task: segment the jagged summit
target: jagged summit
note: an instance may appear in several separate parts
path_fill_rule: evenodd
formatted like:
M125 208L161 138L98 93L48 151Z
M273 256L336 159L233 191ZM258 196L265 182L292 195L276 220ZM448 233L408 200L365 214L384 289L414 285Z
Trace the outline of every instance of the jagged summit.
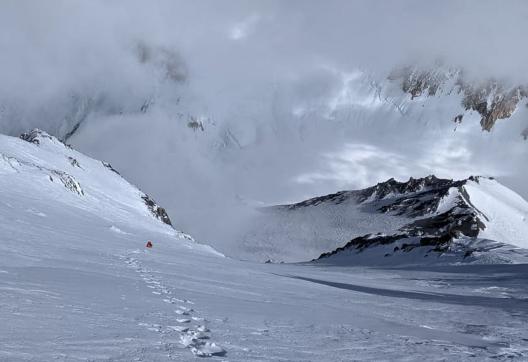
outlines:
M34 144L39 145L43 144L47 142L53 144L61 144L70 148L72 148L55 137L40 129L36 128L30 131L22 133L19 138L23 140Z
M461 69L440 66L427 68L412 66L398 68L389 75L388 80L400 82L401 90L411 96L411 100L423 96L430 97L438 95L444 95L457 94L461 95L461 105L465 111L475 111L480 115L481 119L480 123L483 130L490 131L499 119L506 119L512 116L522 100L528 98L528 86L521 84L513 85L499 79L489 78L480 81L470 80ZM464 113L454 113L452 118L454 122L459 123L463 121Z
M453 246L460 247L459 241L465 239L471 241L481 238L488 238L501 243L507 243L526 248L526 242L523 235L528 229L526 218L528 211L528 203L524 200L489 177L474 176L458 181L439 179L433 176L421 179L411 179L406 182L397 182L392 179L372 187L355 193L361 195L358 199L360 203L367 204L376 212L409 218L409 222L390 233L382 232L370 233L354 238L343 246L328 253L324 253L317 259L324 259L344 253L359 253L373 247L393 244L392 252L384 255L389 256L397 252L407 252L419 247L424 247L431 251L443 253L451 250ZM464 257L470 256L479 249L473 247L473 243L468 241L468 247L464 249Z
M281 205L263 209L262 214L242 239L253 250L257 244L264 260L299 261L321 257L325 258L346 252L354 255L375 247L392 245L385 254L401 253L423 247L430 252L444 253L464 239L471 243L483 238L520 247L528 246L524 236L528 234L528 202L490 177L473 176L460 180L444 179L432 175L422 178L414 178L401 182L392 178L365 189L339 192L314 198L290 205ZM472 253L468 248L465 252Z
M28 132L22 133L20 136L21 139L26 141L29 142L39 145L42 138L46 138L51 140L54 138L47 133L37 128L34 129Z
M375 197L379 199L383 198L390 194L401 194L421 191L427 189L433 189L444 188L449 185L453 184L453 180L444 179L440 179L433 175L422 178L416 178L410 177L408 181L404 182L400 182L392 178L384 182L381 182L374 186L365 190L365 193L370 194L369 197L375 194Z
M461 186L468 181L478 181L483 176L471 176L466 179L455 181L451 179L444 179L438 178L434 175L430 175L422 178L416 178L410 177L408 181L400 182L392 178L365 189L349 191L343 191L313 198L298 203L278 206L293 209L317 205L328 202L329 203L339 204L351 199L357 202L363 203L369 201L369 202L382 200L389 197L395 197L399 195L409 194L423 192L427 195L435 194L438 202L438 198L446 195L449 188Z

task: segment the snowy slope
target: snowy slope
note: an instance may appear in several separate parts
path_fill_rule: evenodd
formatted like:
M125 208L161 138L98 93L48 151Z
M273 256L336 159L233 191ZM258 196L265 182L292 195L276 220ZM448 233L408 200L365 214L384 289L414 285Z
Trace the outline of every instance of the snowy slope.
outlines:
M173 229L164 210L146 195L122 178L110 165L82 155L43 131L34 130L17 138L0 136L0 187L2 191L2 206L0 213L2 242L0 249L2 256L2 267L28 270L29 275L15 272L15 278L31 278L33 272L38 280L53 284L65 284L66 288L73 288L77 298L83 298L80 288L94 288L91 298L104 298L108 288L113 288L108 284L112 266L104 264L110 253L122 248L129 238L136 239L130 231L140 230L146 240L163 240L180 244L184 247L199 250L206 254L222 256L211 248L196 244L191 237ZM190 349L195 355L222 354L224 350L211 342L204 341L208 331L204 326L198 325L193 328L182 328L182 344ZM33 289L25 292L38 298L49 296L58 302L62 299L61 294ZM96 270L103 285L91 285L87 273ZM163 293L164 289L155 278L149 279L143 274L146 283ZM142 273L142 268L130 257L123 255L123 262ZM9 360L21 358L24 354L11 356L5 351L0 356ZM8 322L4 327L6 331L17 333L16 326ZM4 287L7 292L16 291L20 288ZM68 285L75 280L80 281L83 285ZM189 315L184 306L181 306L182 315ZM94 261L89 255L97 255L101 260ZM47 269L42 264L54 267ZM54 308L47 304L44 308ZM58 324L56 328L66 328ZM60 308L66 307L59 303Z
M526 299L528 295L525 265L457 266L437 266L425 265L389 270L358 267L330 268L312 265L258 264L232 260L174 230L153 215L142 198L142 193L105 166L39 133L39 145L15 138L1 136L0 211L0 361L191 361L202 355L215 354L212 359L220 361L347 361L450 360L525 359L528 355L526 347ZM153 249L145 249L146 240L153 240ZM74 166L68 156L77 160Z
M472 182L467 184L465 187L471 199L472 204L487 217L486 228L480 233L479 237L505 242L523 248L528 248L528 202L511 190L493 180L481 179L478 183Z
M22 135L21 139L0 135L0 171L2 182L9 183L2 186L10 189L10 184L14 184L23 190L38 189L60 203L82 210L86 210L109 220L118 220L122 222L139 222L146 228L160 229L158 219L170 225L170 220L162 208L158 207L149 197L123 179L109 164L86 157L43 131L37 129ZM167 227L167 232L175 232Z

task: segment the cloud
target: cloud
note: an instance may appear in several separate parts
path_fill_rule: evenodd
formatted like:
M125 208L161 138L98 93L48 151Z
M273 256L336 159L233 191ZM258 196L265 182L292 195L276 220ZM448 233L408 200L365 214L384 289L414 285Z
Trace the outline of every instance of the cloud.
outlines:
M229 33L231 39L236 40L240 40L248 37L254 30L258 23L261 18L257 15L250 15L242 21L237 23L232 26Z
M153 49L162 49L168 54L177 54L186 65L192 89L210 109L221 109L226 102L244 98L248 91L258 94L267 92L273 86L287 87L301 77L308 79L319 74L320 81L311 85L305 83L298 96L315 91L322 82L321 68L326 67L337 72L352 73L358 69L371 70L382 74L396 65L423 60L430 61L441 58L449 64L464 66L470 73L513 78L526 83L528 72L524 35L528 30L528 8L524 1L462 1L454 0L438 2L413 0L393 1L254 1L250 2L234 0L218 2L157 1L148 5L141 1L76 1L54 0L45 4L24 0L7 0L0 3L0 75L2 82L0 97L13 108L11 116L26 127L33 124L50 123L57 129L62 113L49 111L49 104L78 93L108 98L119 108L127 109L161 89L154 70L137 61L138 43ZM9 124L10 120L1 120L0 127L4 132L18 132L20 128ZM30 104L30 110L21 112L19 103ZM327 71L328 82L334 75Z
M319 171L306 174L302 174L296 177L295 181L302 184L304 183L331 182L336 184L337 188L366 188L380 181L394 177L398 178L402 176L410 174L409 163L405 158L398 154L386 151L373 145L367 144L345 144L343 148L337 152L329 153L321 155L323 159L321 163L324 168L323 172Z
M403 94L382 94L384 76L395 66L411 63L429 63L441 59L447 64L463 67L472 77L509 77L517 83L528 83L528 66L524 35L528 32L528 7L524 1L458 0L436 1L411 0L249 1L238 0L170 1L143 2L138 0L92 1L51 0L44 3L26 0L4 0L0 5L0 132L16 134L34 126L64 137L79 122L83 123L71 141L80 150L109 161L126 176L167 207L176 224L204 240L229 240L234 229L243 224L250 205L292 201L341 188L363 187L393 177L401 179L434 173L454 178L472 173L499 175L528 196L524 183L527 148L519 134L528 124L524 107L507 121L499 121L491 134L481 133L477 115L467 115L454 133L453 112L460 110L460 102L455 96L428 102L417 100L410 104ZM204 130L188 128L192 116L202 122Z

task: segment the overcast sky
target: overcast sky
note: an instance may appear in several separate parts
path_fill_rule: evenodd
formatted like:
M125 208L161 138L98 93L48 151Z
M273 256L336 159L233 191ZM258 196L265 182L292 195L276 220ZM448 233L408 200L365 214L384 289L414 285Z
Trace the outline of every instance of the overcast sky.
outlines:
M4 0L0 2L0 132L15 134L36 126L63 137L77 119L86 118L86 123L72 142L83 152L112 162L128 178L163 202L180 225L197 233L204 218L215 219L228 215L238 220L237 203L262 204L290 201L342 188L363 187L390 177L404 178L432 173L447 177L462 177L475 173L497 176L528 197L525 169L528 145L519 136L528 123L525 112L499 124L491 134L481 132L477 115L468 115L455 133L451 119L461 106L452 100L432 101L423 111L418 100L403 115L394 105L377 103L372 82L382 83L392 68L409 64L431 64L439 60L450 66L462 68L469 77L506 79L515 84L528 84L526 37L528 33L528 3L522 0L470 1L381 0L185 1L52 0L48 1ZM190 114L204 121L206 132L188 130L186 126ZM346 109L332 118L327 115L340 107ZM145 114L138 111L146 102L150 107ZM219 229L211 226L212 232L202 237L211 238Z
M138 42L170 48L180 53L188 68L198 92L210 100L227 91L244 93L246 89L303 76L325 66L347 71L359 67L386 71L397 64L444 59L448 64L465 67L466 71L500 77L507 76L525 80L528 76L526 57L525 36L528 32L528 4L522 0L491 1L481 0L424 1L420 0L313 1L307 0L271 1L83 1L53 0L47 1L5 0L0 3L0 63L0 97L44 102L66 90L98 87L112 94L148 83L147 75L137 65L132 53Z

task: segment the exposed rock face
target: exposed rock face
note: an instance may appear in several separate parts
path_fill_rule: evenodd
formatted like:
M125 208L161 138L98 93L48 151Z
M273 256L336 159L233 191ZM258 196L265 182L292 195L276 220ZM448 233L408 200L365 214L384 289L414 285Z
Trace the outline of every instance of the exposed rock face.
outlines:
M68 160L69 160L71 165L74 167L83 168L80 165L80 164L76 158L69 156L68 155Z
M40 145L41 141L43 138L51 140L54 138L45 132L39 129L34 129L29 132L26 132L20 135L21 139L34 144L39 145Z
M508 86L504 83L494 79L490 79L484 82L476 83L467 81L462 71L454 69L445 69L441 67L434 69L425 69L414 67L404 67L391 73L388 78L393 81L401 81L401 90L411 95L411 100L422 95L434 96L440 93L447 94L454 92L462 95L461 103L466 111L477 111L481 117L481 126L484 131L491 131L497 120L511 117L522 99L528 97L528 88L524 86ZM458 114L452 118L457 123L462 122L463 114Z
M464 187L468 181L479 182L480 177L471 177L465 180L456 181L437 178L433 176L419 179L411 179L407 182L398 182L392 179L367 189L356 191L349 191L347 195L361 202L373 204L378 212L415 218L415 220L405 225L392 234L369 234L355 238L342 247L331 252L322 254L319 259L327 257L346 250L355 250L359 252L376 245L386 245L399 241L402 247L395 247L394 251L408 251L421 246L431 246L433 251L441 252L446 251L454 240L461 237L476 238L480 231L485 229L486 216L473 206L467 192ZM340 202L340 198L324 196L325 200ZM451 198L446 206L445 201L450 194Z
M169 216L164 208L159 206L149 195L143 194L141 197L147 207L154 217L155 217L164 223L168 225L173 226ZM120 176L122 175L115 169L114 169L110 163L102 161L103 166Z
M84 192L79 182L71 175L63 171L56 170L52 170L51 172L50 179L53 183L54 179L53 175L54 176L59 179L66 188L71 191L79 195L84 196Z
M458 114L458 115L454 117L453 122L457 124L460 124L462 122L463 118L463 114Z
M330 202L334 204L339 204L351 199L361 203L373 202L377 203L377 209L381 212L392 212L398 215L406 214L412 217L422 215L434 208L438 207L441 198L447 195L449 188L463 185L467 180L457 181L440 179L432 175L427 177L415 179L411 178L406 182L399 182L392 178L386 181L365 189L350 191L342 191L335 193L310 199L294 204L281 206L290 209L296 209L311 206L315 206L326 202Z
M399 80L402 82L401 86L403 91L410 94L412 99L426 94L429 96L434 96L447 81L456 75L457 71L450 71L446 73L439 70L426 70L408 66L394 71L389 75L389 80Z
M198 130L205 131L205 129L202 121L193 116L191 116L189 121L186 126L196 132Z
M143 193L141 197L147 207L154 217L158 219L167 225L172 226L172 223L168 214L164 208L159 206L149 195ZM103 166L121 177L121 174L115 169L114 169L110 163L102 161Z
M483 130L490 131L493 127L498 119L505 119L510 117L517 108L518 104L522 99L527 97L528 93L524 87L515 87L512 89L508 89L497 81L488 81L481 85L477 86L461 83L461 89L464 95L462 102L465 109L477 111L481 116L481 125Z
M81 196L86 195L80 184L75 177L66 171L54 169L49 169L32 163L24 162L2 155L2 160L8 163L15 171L20 167L26 167L35 168L39 170L44 171L51 182L59 181L69 190ZM48 142L57 146L71 148L56 138L43 131L35 128L34 130L19 135L21 139L40 147ZM148 209L154 217L166 224L172 226L171 221L165 209L161 207L149 196L141 192L140 196ZM75 168L79 168L81 173L84 169L76 157L65 155L70 165ZM119 172L112 167L108 162L101 161L102 165L110 171L120 176Z
M121 175L120 174L117 170L114 169L110 163L103 161L101 161L103 165L104 166L110 170L111 171L117 174L117 175Z
M59 144L64 147L71 149L73 148L64 142L42 130L36 128L28 132L22 133L19 137L21 139L39 146L45 142L49 142L53 144Z
M168 225L173 226L169 216L164 208L159 206L149 195L143 194L141 197L147 207L154 217L155 217L164 223ZM122 175L115 169L114 169L110 163L102 161L103 166L120 176Z
M24 161L11 157L1 154L0 160L4 162L11 167L14 171L19 172L24 169L35 169L40 171L44 173L48 178L50 182L55 182L55 180L59 180L65 188L81 196L84 196L84 192L80 184L75 177L71 175L64 171L53 169L48 168L32 163Z
M149 196L145 194L142 198L147 206L148 208L154 216L164 223L168 225L172 226L171 220L170 219L165 209L156 204Z

